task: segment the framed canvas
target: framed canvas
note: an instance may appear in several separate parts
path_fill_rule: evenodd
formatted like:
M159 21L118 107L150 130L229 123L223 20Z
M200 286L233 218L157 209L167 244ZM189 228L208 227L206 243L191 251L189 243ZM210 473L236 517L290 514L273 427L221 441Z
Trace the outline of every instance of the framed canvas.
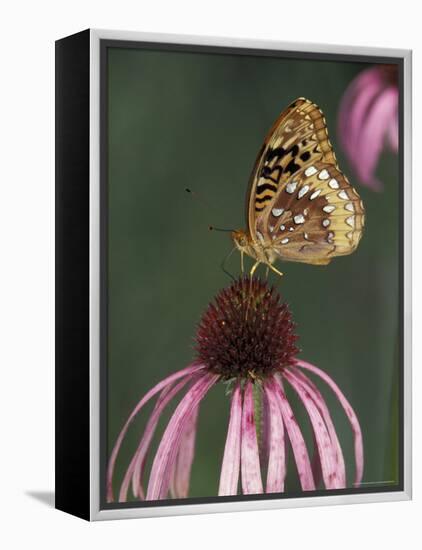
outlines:
M411 318L410 260L411 51L87 30L56 42L56 507L62 510L92 520L410 499L411 495Z

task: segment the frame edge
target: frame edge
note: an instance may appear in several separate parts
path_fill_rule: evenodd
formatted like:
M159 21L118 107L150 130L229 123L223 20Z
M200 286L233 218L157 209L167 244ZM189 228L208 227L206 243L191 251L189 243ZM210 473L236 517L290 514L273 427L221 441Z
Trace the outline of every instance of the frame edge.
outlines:
M91 200L90 213L91 217L90 232L90 323L91 329L90 352L90 367L91 469L91 501L90 512L91 520L104 520L138 518L192 514L219 513L314 506L319 505L329 506L341 504L370 503L412 500L412 467L411 448L412 426L411 386L411 329L412 325L411 304L411 156L412 49L400 49L299 43L188 35L181 35L90 29L90 80L91 84L90 99L90 196ZM338 54L362 56L386 56L403 60L404 74L403 90L404 102L403 135L405 144L403 161L404 201L404 382L403 386L404 404L403 458L404 477L403 490L392 492L327 496L260 501L255 500L206 504L192 504L144 508L132 508L105 510L100 508L99 421L99 295L99 166L100 121L99 108L100 80L99 62L100 44L101 39L114 40L127 40L186 45L283 50L290 50L298 53L312 51L323 54Z

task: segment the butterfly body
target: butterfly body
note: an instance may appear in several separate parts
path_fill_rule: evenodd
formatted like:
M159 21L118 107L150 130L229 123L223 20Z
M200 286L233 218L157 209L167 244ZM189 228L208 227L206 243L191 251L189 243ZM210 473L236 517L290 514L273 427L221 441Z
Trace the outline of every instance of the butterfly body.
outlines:
M250 236L243 230L232 231L231 236L237 248L241 253L249 256L259 263L273 264L277 258L277 254L272 249L271 244L266 245L260 242L254 242Z
M324 116L319 108L307 99L299 98L282 113L271 129L257 158L251 177L247 198L247 230L233 231L232 238L241 255L246 254L255 260L253 271L261 263L278 272L272 265L278 259L326 266L333 257L350 254L355 250L362 235L364 223L364 207L359 195L339 169L329 140Z

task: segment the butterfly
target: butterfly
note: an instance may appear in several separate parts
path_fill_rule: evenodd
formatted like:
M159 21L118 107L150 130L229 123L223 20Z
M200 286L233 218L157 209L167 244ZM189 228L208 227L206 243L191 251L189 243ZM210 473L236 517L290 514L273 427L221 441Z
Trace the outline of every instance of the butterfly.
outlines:
M247 230L232 231L232 239L241 253L242 271L244 253L256 260L251 271L251 277L260 263L279 274L283 274L272 265L277 259L326 266L334 257L351 254L357 247L362 235L365 219L363 202L344 174L340 171L328 134L325 117L319 107L307 99L299 98L283 111L270 130L257 157L250 179L246 203Z

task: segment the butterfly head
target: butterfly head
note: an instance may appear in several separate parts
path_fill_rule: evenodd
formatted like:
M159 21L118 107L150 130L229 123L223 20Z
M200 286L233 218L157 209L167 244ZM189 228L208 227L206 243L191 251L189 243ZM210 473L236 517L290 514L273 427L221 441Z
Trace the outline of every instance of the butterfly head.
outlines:
M246 233L242 230L234 230L236 231L232 231L231 235L234 242L236 246L240 251L245 252L246 252L250 245L250 242L248 237Z
M244 253L245 254L258 261L267 263L268 259L263 250L261 245L259 246L253 242L251 238L245 231L241 230L235 230L237 231L232 231L231 236L237 249L241 252L242 258Z

